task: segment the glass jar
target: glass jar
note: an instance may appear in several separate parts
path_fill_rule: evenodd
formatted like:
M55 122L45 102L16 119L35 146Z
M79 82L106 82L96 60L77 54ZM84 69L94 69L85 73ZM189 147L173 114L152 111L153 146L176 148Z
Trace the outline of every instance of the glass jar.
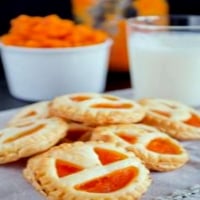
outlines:
M72 0L73 12L74 18L77 23L84 23L94 27L99 28L105 30L114 41L111 50L109 69L112 71L129 71L129 65L127 49L126 26L126 18L133 17L137 15L163 15L168 14L168 5L166 0L152 0L151 2L148 0Z

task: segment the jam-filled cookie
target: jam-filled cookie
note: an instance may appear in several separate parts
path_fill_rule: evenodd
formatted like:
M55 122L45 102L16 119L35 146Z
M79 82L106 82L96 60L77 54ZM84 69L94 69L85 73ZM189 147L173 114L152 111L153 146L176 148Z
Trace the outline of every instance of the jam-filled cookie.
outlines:
M114 145L100 142L88 142L84 143L80 142L74 143L65 143L51 149L43 154L30 158L26 167L24 170L24 176L35 188L50 199L59 200L96 200L100 199L103 200L135 200L141 197L141 196L148 188L151 182L148 170L134 154Z
M47 118L49 115L49 102L40 102L36 103L26 106L19 110L19 112L13 116L13 118L8 122L8 126L16 126L31 123L29 122L34 122L35 120L40 119Z
M133 123L142 120L145 114L144 109L137 103L133 101L110 95L106 94L86 93L78 93L74 94L66 95L59 97L55 98L51 104L50 109L51 114L54 116L62 117L68 120L71 120L87 124L92 126L108 124L129 123Z
M10 127L0 130L0 164L6 163L18 160L21 158L27 157L40 152L44 151L53 146L61 139L65 137L68 126L66 122L61 119L57 118L50 118L46 119L35 120L34 122L18 127Z
M143 99L138 102L146 109L147 113L144 119L143 118L143 123L154 126L170 135L175 138L181 140L200 139L200 113L199 113L195 110L194 109L183 104L175 101L160 99Z
M127 150L132 151L142 160L143 160L147 168L154 170L161 171L167 171L176 169L184 165L188 160L188 155L186 151L179 142L165 134L154 128L146 125L138 124L133 124L129 125L116 125L104 127L99 127L95 129L92 133L91 140L100 140L105 142L109 142L117 144L123 147Z
M68 128L67 132L66 137L63 138L60 142L60 143L69 142L84 141L88 141L90 138L91 133L93 129L93 127L90 127L86 125L78 123L72 122L68 122Z

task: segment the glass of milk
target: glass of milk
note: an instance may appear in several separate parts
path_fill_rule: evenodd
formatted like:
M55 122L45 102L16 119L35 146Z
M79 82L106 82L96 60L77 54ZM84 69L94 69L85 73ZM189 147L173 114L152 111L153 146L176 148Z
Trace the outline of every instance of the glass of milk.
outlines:
M132 86L134 90L135 99L148 98L162 98L180 101L192 106L200 106L200 17L196 16L145 16L139 16L128 20L127 24L128 30L128 47L130 67L130 73Z

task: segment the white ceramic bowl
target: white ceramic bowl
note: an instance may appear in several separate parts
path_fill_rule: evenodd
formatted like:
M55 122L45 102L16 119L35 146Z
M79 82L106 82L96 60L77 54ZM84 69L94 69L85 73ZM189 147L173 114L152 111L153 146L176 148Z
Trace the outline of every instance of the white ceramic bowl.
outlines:
M32 101L44 100L48 100L63 94L79 92L103 92L105 88L107 72L108 70L108 63L110 48L112 41L108 40L103 43L99 44L81 47L63 48L50 48L46 49L40 48L30 48L1 45L1 55L7 81L10 93L15 97L20 99Z

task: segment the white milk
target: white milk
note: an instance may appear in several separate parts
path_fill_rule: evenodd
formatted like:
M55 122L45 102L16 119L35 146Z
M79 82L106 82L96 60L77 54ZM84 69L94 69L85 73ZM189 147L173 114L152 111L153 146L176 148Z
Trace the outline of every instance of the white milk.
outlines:
M180 101L193 106L197 106L200 105L200 35L193 33L188 34L166 33L147 34L136 34L129 37L129 54L131 78L135 96L137 99L146 97L150 97L172 99Z

